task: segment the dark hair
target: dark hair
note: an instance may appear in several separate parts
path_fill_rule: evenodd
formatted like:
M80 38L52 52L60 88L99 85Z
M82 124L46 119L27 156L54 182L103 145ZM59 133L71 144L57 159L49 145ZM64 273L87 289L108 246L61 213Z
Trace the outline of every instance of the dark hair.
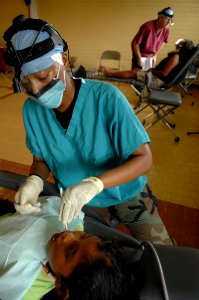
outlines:
M179 47L187 50L192 50L194 48L194 44L191 40L187 39L181 39L177 44Z
M25 15L22 14L17 16L12 20L13 25L17 25L23 23L21 22L25 21L26 18Z
M171 7L166 7L168 8L165 8L157 13L159 14L157 15L163 15L168 17L173 18L174 14L174 13Z
M168 56L172 56L174 54L179 54L182 60L184 65L188 59L189 59L193 52L192 50L194 49L194 44L191 40L187 39L182 39L178 41L177 40L176 44L178 47L178 49L170 52L169 51Z
M73 271L68 278L61 277L61 287L57 291L60 297L66 293L67 288L69 292L69 300L114 300L129 299L134 300L138 300L137 292L135 288L135 283L133 274L129 265L125 260L122 249L113 241L108 241L102 240L97 247L102 254L102 256L94 260L90 257L87 261L79 263L77 267Z

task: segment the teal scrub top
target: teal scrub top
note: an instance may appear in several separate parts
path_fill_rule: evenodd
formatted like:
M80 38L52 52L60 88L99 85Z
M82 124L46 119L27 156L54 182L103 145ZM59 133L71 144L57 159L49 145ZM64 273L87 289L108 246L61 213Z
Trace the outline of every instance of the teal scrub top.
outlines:
M70 122L66 131L57 120L53 110L43 107L31 99L27 99L24 105L23 110L24 125L26 132L26 144L33 155L39 158L43 158L52 172L60 187L66 188L74 185L80 182L81 180L90 176L96 176L121 164L127 160L131 154L143 144L150 142L148 135L138 119L128 101L119 89L108 83L94 80L85 80L82 84L79 92ZM142 191L147 179L144 175L128 183L118 186L106 189L92 199L88 205L98 207L107 207L129 201Z

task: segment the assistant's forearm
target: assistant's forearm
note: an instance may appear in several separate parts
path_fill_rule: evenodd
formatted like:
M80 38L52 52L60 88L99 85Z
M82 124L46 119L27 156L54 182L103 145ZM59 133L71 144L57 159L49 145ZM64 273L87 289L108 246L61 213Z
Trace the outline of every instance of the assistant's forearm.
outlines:
M50 171L48 167L45 162L41 159L35 158L33 158L33 162L30 170L30 174L34 174L39 176L40 177L44 180L46 180L48 178Z
M151 167L152 165L152 156L150 152L148 152L147 155L138 155L134 156L127 161L121 165L104 173L97 176L100 180L101 179L104 185L104 188L109 188L111 187L120 185L131 181L146 173Z

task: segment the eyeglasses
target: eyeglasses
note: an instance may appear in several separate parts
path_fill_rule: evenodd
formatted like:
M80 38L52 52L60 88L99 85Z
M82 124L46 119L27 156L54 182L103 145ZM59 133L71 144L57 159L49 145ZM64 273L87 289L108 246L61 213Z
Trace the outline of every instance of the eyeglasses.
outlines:
M22 92L29 94L32 94L32 82L34 81L35 86L36 85L38 84L43 88L49 84L53 79L57 79L59 77L60 69L60 65L59 63L58 69L53 67L52 66L45 70L25 76L21 78L19 83L21 88Z

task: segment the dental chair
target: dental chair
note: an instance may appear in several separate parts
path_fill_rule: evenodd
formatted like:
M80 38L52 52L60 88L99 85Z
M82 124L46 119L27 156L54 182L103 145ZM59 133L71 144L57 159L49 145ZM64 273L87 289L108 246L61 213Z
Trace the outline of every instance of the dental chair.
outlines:
M183 79L178 85L181 90L181 93L183 97L186 94L192 96L192 95L189 91L189 87L196 82L198 76L199 62L199 45L198 43L193 52L193 59L190 64L186 72L186 74ZM193 103L192 104L193 106Z
M190 87L196 82L198 77L199 61L199 54L194 60L190 67L189 68L184 79L179 85L182 90L182 96L187 95L193 96L192 95L192 94L189 90Z
M170 89L177 88L181 94L181 96L183 96L185 92L188 93L188 87L195 81L197 72L198 65L199 49L199 44L197 44L191 52L191 54L184 65L181 69L171 81L166 84L163 84L160 88L156 89L150 87L149 83L148 81L148 85L146 88L146 82L144 83L141 81L129 78L129 79L110 78L110 77L107 78L102 76L98 78L104 80L117 81L127 83L129 83L133 90L135 91L139 98L138 105L134 108L138 114L142 110L147 107L146 106L145 104L147 103L146 92L147 88L154 91L170 91ZM173 127L175 127L175 124L173 124ZM157 98L155 101L158 102ZM174 100L174 105L176 104ZM173 98L172 95L171 98Z
M124 245L124 255L134 270L140 300L194 300L199 299L199 286L198 282L199 274L199 249L172 246L158 245L153 245L148 242L141 242L129 235L119 231L102 219L91 207L86 206L82 209L85 213L84 226L85 231L88 233L100 236L104 238L115 240ZM21 175L3 170L0 170L0 186L16 191L25 179L26 176ZM41 195L51 195L59 196L59 192L55 185L45 181L44 189Z
M150 87L151 80L150 73L147 73L146 78L145 84L142 91L139 94L139 103L136 114L138 114L148 107L153 111L143 118L143 124L146 130L161 120L167 127L174 136L177 143L180 139L180 138L173 129L177 126L174 121L169 119L169 116L174 113L174 112L182 103L182 97L184 93L187 88L185 84L186 77L190 70L192 70L196 60L199 54L199 43L192 51L190 56L184 65L175 77L167 84L163 84L160 88L156 89ZM146 124L148 119L154 116L157 118L147 125ZM169 91L173 88L178 88L180 93ZM132 81L132 85L134 84Z
M165 89L167 89L175 87L178 87L181 91L181 83L183 83L185 79L188 75L190 69L191 70L192 69L199 54L199 44L197 44L191 52L191 53L190 57L189 57L184 65L178 73L169 83L165 84L160 88Z

